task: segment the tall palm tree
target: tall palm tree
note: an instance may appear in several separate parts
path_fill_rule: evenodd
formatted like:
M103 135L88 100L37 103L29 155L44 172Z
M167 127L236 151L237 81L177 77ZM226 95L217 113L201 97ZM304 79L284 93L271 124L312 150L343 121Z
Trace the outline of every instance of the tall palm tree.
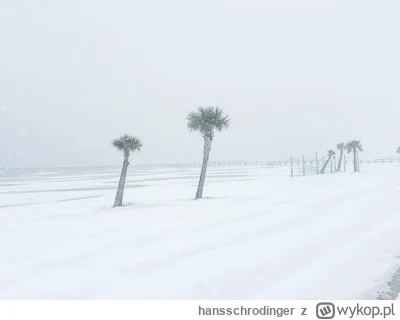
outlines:
M124 190L127 171L129 163L129 158L130 154L136 151L140 151L142 144L138 138L127 135L124 135L119 138L112 141L112 145L118 150L123 152L124 158L123 165L121 173L118 187L115 200L113 208L122 205Z
M339 143L338 143L336 147L338 148L336 149L340 151L339 161L338 162L337 171L340 171L341 169L341 165L343 157L343 154L346 147L344 143L343 142Z
M335 153L333 150L328 150L328 158L325 162L320 172L320 174L324 174L325 169L332 157L333 155L334 157Z
M202 197L203 190L207 168L212 142L215 134L215 130L220 131L229 128L230 124L230 120L228 116L229 115L225 115L222 109L218 107L199 107L197 111L190 112L187 118L188 123L187 125L190 132L195 131L199 131L202 136L204 140L203 162L198 186L195 199L198 199Z
M357 156L359 151L362 152L363 150L362 146L359 140L353 140L349 142L346 145L347 152L349 153L353 152L354 160L354 172L360 171L359 170L357 163Z

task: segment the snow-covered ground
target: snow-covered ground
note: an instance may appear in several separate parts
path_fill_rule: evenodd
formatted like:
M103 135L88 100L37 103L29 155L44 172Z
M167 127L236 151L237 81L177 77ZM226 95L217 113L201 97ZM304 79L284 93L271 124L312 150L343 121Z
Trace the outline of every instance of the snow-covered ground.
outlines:
M0 299L375 299L378 291L387 290L387 283L400 265L400 211L398 207L400 191L400 164L371 164L362 166L360 173L339 173L290 178L288 168L210 168L204 191L205 200L194 201L199 169L136 171L130 169L124 200L127 206L111 210L115 194L119 170L82 174L42 174L0 179Z

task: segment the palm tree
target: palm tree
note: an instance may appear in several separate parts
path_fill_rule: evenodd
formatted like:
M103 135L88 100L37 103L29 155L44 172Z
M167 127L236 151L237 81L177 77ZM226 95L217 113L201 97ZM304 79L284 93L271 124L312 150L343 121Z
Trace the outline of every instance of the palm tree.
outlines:
M229 115L225 115L222 109L218 107L199 107L197 111L190 112L187 118L188 123L187 125L190 132L195 131L199 131L204 139L204 143L203 160L201 173L197 190L195 199L198 199L202 197L203 190L207 168L212 142L215 134L215 130L220 131L229 128L230 124L230 120L228 116Z
M328 150L328 158L325 162L320 172L320 174L324 174L325 169L332 157L333 155L334 157L335 153L333 150Z
M362 153L363 149L362 146L359 140L352 140L346 144L346 148L348 152L349 153L353 152L354 158L354 172L360 171L359 170L357 163L357 156L359 151L361 151Z
M340 171L341 167L342 160L343 158L343 154L346 147L344 143L342 142L337 144L337 148L340 152L339 160L338 162L337 171Z
M332 158L333 158L333 168L332 167L332 163L331 166L331 173L333 169L334 172L335 170L336 172L336 153L335 153Z
M121 173L118 187L116 195L115 202L113 207L121 206L122 205L124 190L127 171L129 163L129 158L130 154L136 151L140 151L142 144L138 138L127 135L120 136L120 138L113 140L112 144L117 150L123 151L124 159L123 165Z

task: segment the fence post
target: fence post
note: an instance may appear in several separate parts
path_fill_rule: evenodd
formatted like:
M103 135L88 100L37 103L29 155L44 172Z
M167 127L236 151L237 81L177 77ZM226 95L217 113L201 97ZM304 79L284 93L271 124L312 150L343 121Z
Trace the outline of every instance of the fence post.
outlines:
M319 174L318 161L318 154L316 151L316 174L318 175Z
M291 177L293 177L293 160L291 155L290 159L291 173Z

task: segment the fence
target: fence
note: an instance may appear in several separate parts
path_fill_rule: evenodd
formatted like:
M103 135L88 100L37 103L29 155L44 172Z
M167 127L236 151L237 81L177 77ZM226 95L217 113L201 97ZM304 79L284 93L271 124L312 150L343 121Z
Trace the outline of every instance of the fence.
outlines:
M281 161L259 161L255 162L245 161L231 161L211 162L207 163L209 168L222 167L240 167L245 166L250 167L248 166L255 167L271 167L286 166L290 165L290 160L285 160ZM175 169L196 168L201 168L202 164L200 163L191 163L187 164L180 163L182 164L133 164L132 167L138 169L156 169L171 168Z
M330 172L331 173L343 170L346 171L350 165L354 165L354 160L347 160L344 153L342 159L340 168L337 167L339 164L335 156L331 157L327 163L325 157L319 158L316 152L315 158L311 160L305 160L304 156L300 159L294 159L292 156L290 159L290 173L291 177L298 176L313 175L317 175L326 173ZM357 157L358 162L356 163L359 171L360 164L364 162ZM369 159L367 163L370 163Z
M266 168L289 167L291 176L298 176L319 174L325 161L325 157L319 158L317 154L313 159L305 159L304 157L296 158L290 157L289 159L273 161L246 161L242 160L222 161L217 161L209 162L208 167L212 168L235 167L253 167ZM108 167L91 167L73 168L75 167L61 168L56 167L52 168L0 168L0 177L25 175L26 174L50 173L54 172L54 174L62 172L87 172L87 170L97 170L101 171ZM132 168L139 169L161 169L165 168L172 169L180 169L201 168L202 163L195 163L161 164L154 163L146 164L136 164L132 163ZM384 158L363 161L359 159L358 167L360 164L381 163L400 163L400 157L382 157ZM342 161L341 170L352 170L353 161L352 157L347 161L345 153ZM337 164L333 158L326 168L324 173L334 172Z
M325 162L325 158L323 157L319 159L317 154L315 160L308 160L304 159L304 155L301 159L295 159L291 156L290 163L290 173L291 177L298 176L313 175L322 173L321 171ZM357 167L360 171L360 164L385 163L400 163L400 157L388 157L379 159L369 160L363 161L357 157ZM353 159L347 160L345 154L343 154L343 158L341 162L341 167L339 171L353 170L354 161ZM338 171L337 165L338 165L336 157L331 157L330 161L327 164L325 169L323 173L331 172L332 173Z
M320 174L322 168L324 163L325 163L325 159L323 158L319 158L317 152L314 159L305 159L304 155L300 158L296 158L290 157L290 173L291 177L298 176L312 175L316 175ZM331 169L333 172L333 164L331 161Z
M375 159L374 158L373 163L400 163L400 157L387 157L389 158ZM369 159L367 162L368 163L370 163Z
M208 167L276 167L293 166L294 175L303 175L303 160L304 162L305 175L310 174L317 174L317 161L318 163L318 173L321 169L325 161L325 157L319 157L316 154L316 157L311 159L295 158L292 157L284 160L268 161L246 161L242 160L234 161L214 161L208 163ZM201 168L202 164L200 163L179 163L165 164L149 163L147 164L132 164L132 167L138 169L151 169L174 168L178 169L187 168ZM380 163L391 163L400 162L400 157L394 157L390 158L386 158L370 160L363 160L359 159L359 164ZM343 154L343 158L341 164L341 170L348 169L344 167L353 164L352 156L347 159L346 154ZM336 168L338 163L338 157L332 159L332 172L335 172L334 168ZM331 164L329 162L325 171L326 172L330 172Z
M228 167L264 167L268 168L279 167L290 167L291 172L293 169L293 176L302 175L319 174L325 162L325 157L319 157L316 153L316 157L312 159L305 159L304 157L298 158L290 157L289 159L274 161L216 161L207 163L209 168ZM149 164L132 164L132 167L136 169L161 169L165 168L176 169L180 169L201 168L202 164L200 163L160 164L153 163ZM385 158L383 159L377 159L364 161L360 159L358 161L358 165L362 164L377 163L391 163L400 162L400 158ZM338 164L338 158L333 157L327 165L324 173L335 172ZM354 163L351 156L348 160L345 153L341 162L341 170L345 171L349 169Z

